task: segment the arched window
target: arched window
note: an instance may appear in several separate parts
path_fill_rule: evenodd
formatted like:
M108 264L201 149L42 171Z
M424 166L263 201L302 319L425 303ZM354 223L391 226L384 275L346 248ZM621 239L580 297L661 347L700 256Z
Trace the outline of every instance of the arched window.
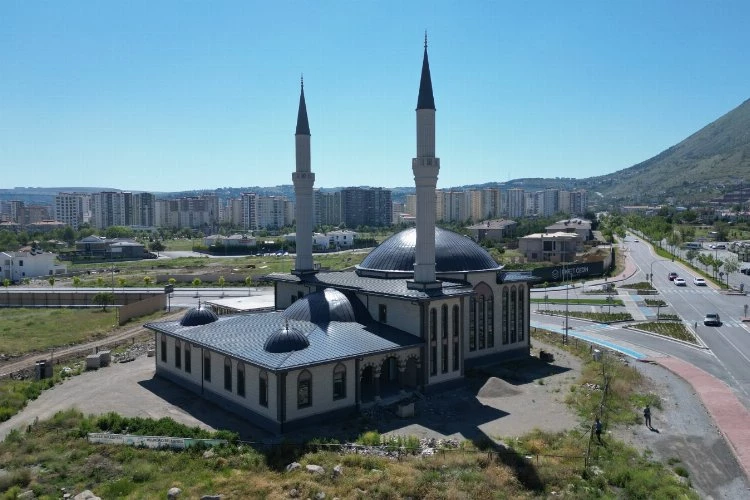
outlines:
M478 337L478 349L481 350L491 346L488 339L488 336L492 327L489 323L492 321L492 311L488 312L488 308L492 308L493 292L488 284L483 282L476 285L474 290L476 298L476 317ZM492 341L494 345L494 338Z
M185 363L184 361L185 372L187 373L191 373L191 346L189 342L185 343L184 351Z
M516 290L515 286L511 288L510 295L510 305L509 309L510 319L510 342L514 344L517 340L517 325L516 321L517 317L517 309Z
M297 404L298 408L306 408L312 406L312 377L309 371L303 370L298 377L297 386Z
M486 305L487 339L487 347L490 348L494 347L494 300L493 296L487 297Z
M435 308L431 308L430 313L430 340L434 342L437 338L437 311Z
M343 364L339 363L334 369L333 374L333 399L337 400L346 398L346 368Z
M458 371L460 366L460 349L459 341L460 337L460 310L458 305L454 305L452 313L453 313L452 321L453 323L453 330L452 334L453 342L453 371Z
M469 300L469 351L475 351L476 349L476 298L472 295Z
M449 322L448 313L449 309L447 304L443 304L441 308L441 373L448 373L449 348L448 339L448 332Z
M448 308L447 304L443 304L441 310L441 336L443 339L447 339L448 333L448 327L449 323L448 316Z
M526 292L524 287L519 287L518 292L518 341L524 341L525 337L526 323L526 313L525 298Z
M437 375L437 364L438 360L437 347L437 308L430 308L430 375Z
M175 366L178 370L179 369L181 368L182 360L181 343L179 339L175 339L174 352L174 360Z
M509 343L509 293L508 289L504 287L502 293L502 344L505 345Z
M167 340L166 335L162 333L160 339L161 361L166 363L167 361Z
M264 407L268 407L268 375L266 371L260 371L259 376L259 404Z
M479 296L478 299L478 340L478 347L480 350L485 348L486 325L485 302L485 296Z
M225 358L224 365L224 388L228 391L232 392L232 364L230 358Z
M243 362L238 362L236 367L237 387L237 392L238 396L245 397L245 368Z
M206 350L204 352L204 357L203 362L204 366L203 375L205 380L211 382L211 356L210 351Z

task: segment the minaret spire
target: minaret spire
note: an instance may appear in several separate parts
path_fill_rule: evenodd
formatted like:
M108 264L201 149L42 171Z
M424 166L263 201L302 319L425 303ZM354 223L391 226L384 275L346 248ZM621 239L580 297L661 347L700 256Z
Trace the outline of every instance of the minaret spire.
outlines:
M427 50L427 38L425 34L424 52L416 113L417 155L412 161L412 169L415 181L417 201L416 220L416 249L414 271L414 279L406 284L409 288L425 290L442 287L441 283L436 279L435 236L435 191L441 162L435 155L435 106Z
M312 255L313 221L313 190L315 175L311 170L310 131L304 93L304 80L302 74L300 80L300 97L295 137L296 163L296 168L292 176L296 200L295 210L296 230L296 253L294 274L301 275L315 273Z

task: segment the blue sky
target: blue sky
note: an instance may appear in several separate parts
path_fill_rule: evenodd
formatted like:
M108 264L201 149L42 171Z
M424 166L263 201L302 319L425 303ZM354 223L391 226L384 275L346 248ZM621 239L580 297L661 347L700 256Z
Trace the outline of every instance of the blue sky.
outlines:
M671 146L750 98L747 35L750 3L744 0L706 1L498 1L492 2L314 1L301 2L207 1L51 1L0 0L0 189L21 186L93 186L152 191L291 184L300 73L304 73L316 187L367 185L389 187L413 185L410 162L415 153L415 113L424 31L428 31L430 60L437 112L437 155L442 159L438 188L530 177L589 177L627 168Z

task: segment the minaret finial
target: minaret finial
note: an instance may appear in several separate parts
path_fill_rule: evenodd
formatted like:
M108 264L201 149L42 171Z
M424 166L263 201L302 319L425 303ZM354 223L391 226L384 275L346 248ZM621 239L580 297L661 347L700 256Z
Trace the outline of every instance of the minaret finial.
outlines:
M304 82L303 75L301 72L300 84L301 82L301 87L303 90L304 86Z
M428 45L427 40L427 32L425 29L424 46L425 50L426 50Z

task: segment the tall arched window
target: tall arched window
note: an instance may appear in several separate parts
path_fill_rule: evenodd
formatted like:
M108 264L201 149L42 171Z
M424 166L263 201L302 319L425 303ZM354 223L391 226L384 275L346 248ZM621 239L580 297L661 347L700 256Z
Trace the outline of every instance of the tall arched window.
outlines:
M453 371L458 371L460 366L460 349L459 351L460 345L459 346L460 336L460 309L458 305L454 305L452 309L452 320L453 326L452 330L453 346Z
M476 285L474 289L476 300L476 309L475 313L477 326L478 338L478 349L482 350L490 346L488 343L489 326L488 321L492 319L491 312L488 314L488 306L492 307L493 292L490 286L483 282Z
M508 289L504 286L502 293L502 344L505 345L509 343L509 307L510 309L509 300L509 293Z
M469 351L476 351L476 298L472 295L469 300Z
M245 397L245 368L243 362L238 362L236 367L237 387L237 394L241 397Z
M449 348L448 339L448 332L449 322L448 313L449 309L447 304L443 304L441 308L441 373L448 373Z
M515 343L517 339L517 309L516 290L515 286L511 288L510 295L510 306L509 310L510 318L510 342Z
M232 392L232 364L230 358L225 358L224 365L224 388L228 391Z
M525 300L526 292L524 287L519 287L518 292L518 341L524 341L525 337L526 323L526 304Z
M268 375L266 371L260 371L259 376L259 404L264 407L268 407Z
M478 317L478 347L480 350L485 348L486 325L485 302L485 296L479 296L478 301L477 307Z
M430 313L430 375L437 375L438 358L437 349L437 308L431 308Z
M181 343L179 339L175 339L174 351L175 357L174 361L175 365L175 367L179 369L181 368L182 360Z
M192 360L191 353L191 346L189 342L186 342L184 348L184 358L185 356L184 368L186 373L191 373L191 364Z
M312 404L312 376L310 372L306 370L303 370L298 377L297 386L297 405L299 409L310 407Z
M203 361L204 367L203 374L204 380L211 382L211 356L210 351L206 350L204 352L204 357Z
M346 399L346 368L343 364L339 363L334 369L333 376L333 400Z
M487 347L490 348L494 347L494 300L493 296L487 297L486 306L487 338Z

